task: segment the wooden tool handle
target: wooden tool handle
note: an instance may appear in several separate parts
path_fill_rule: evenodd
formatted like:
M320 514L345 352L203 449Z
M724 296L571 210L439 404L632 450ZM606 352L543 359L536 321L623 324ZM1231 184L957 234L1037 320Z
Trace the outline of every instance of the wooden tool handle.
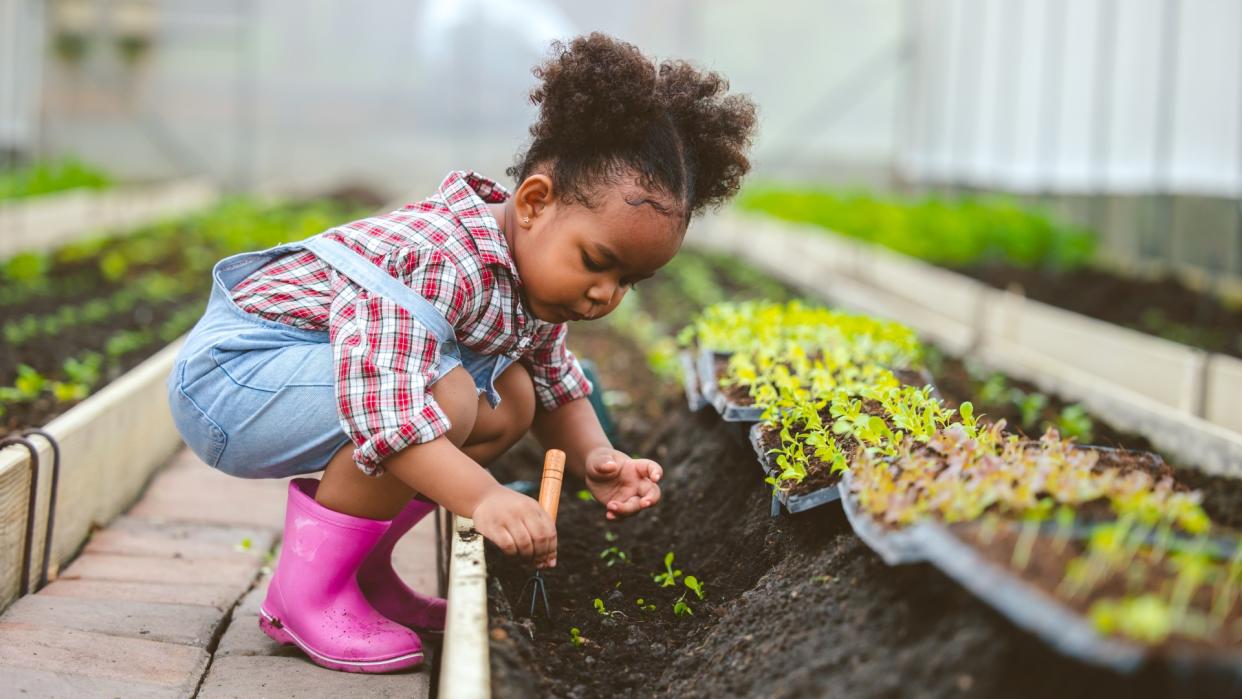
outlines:
M556 449L549 449L545 456L539 494L539 502L555 523L557 515L566 457L563 451Z

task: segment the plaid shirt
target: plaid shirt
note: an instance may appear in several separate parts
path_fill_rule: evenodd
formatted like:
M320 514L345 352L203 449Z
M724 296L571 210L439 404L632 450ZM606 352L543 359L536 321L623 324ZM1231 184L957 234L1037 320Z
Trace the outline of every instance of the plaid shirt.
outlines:
M341 225L326 232L326 237L342 242L426 298L455 329L459 345L484 355L507 354L528 367L540 405L549 409L589 395L592 389L575 357L566 347L566 323L551 324L534 318L520 301L521 282L506 241L485 204L504 202L511 196L504 187L473 172L450 172L434 196L394 212ZM433 333L396 303L361 288L306 250L275 259L233 288L232 297L241 309L266 319L306 329L328 330L337 366L337 402L342 426L356 446L354 460L368 476L383 473L382 460L410 445L434 440L450 428L450 422L430 393L440 345Z

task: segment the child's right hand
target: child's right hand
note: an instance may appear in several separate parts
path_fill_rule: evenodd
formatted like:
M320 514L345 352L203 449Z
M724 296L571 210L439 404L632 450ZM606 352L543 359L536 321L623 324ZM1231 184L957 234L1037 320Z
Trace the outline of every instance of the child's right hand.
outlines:
M507 555L518 555L533 560L538 568L550 568L556 565L557 537L555 525L550 517L535 499L499 485L482 499L476 507L472 517L476 531L495 544Z

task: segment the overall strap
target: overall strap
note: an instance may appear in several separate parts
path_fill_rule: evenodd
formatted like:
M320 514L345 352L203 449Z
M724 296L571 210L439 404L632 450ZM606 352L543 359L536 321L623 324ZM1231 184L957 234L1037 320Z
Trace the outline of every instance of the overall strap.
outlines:
M363 288L400 305L432 332L441 344L456 347L456 337L454 329L439 310L422 296L346 245L320 235L316 235L303 241L303 245L325 262Z

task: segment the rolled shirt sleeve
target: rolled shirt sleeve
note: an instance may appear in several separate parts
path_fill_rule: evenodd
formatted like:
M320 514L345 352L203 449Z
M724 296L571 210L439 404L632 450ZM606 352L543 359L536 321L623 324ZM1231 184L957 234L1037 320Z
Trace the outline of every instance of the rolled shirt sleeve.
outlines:
M430 393L437 373L442 344L431 330L399 304L351 284L343 284L331 307L330 337L337 369L337 401L342 427L355 445L354 461L366 475L377 476L383 473L382 461L410 445L432 441L450 430L451 422ZM455 327L470 297L457 266L439 250L407 248L389 262L390 271L432 304Z
M575 355L569 350L566 343L567 325L563 323L545 325L536 332L531 348L522 359L530 374L537 398L544 409L551 410L576 399L589 397L594 389Z

